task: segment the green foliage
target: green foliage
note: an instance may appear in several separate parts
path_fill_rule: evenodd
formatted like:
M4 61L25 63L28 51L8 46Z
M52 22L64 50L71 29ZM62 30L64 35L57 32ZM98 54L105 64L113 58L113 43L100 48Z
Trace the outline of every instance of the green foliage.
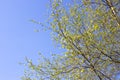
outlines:
M75 1L69 5L63 4L65 2L61 0L53 0L51 1L52 5L51 20L50 21L51 27L54 33L53 35L55 40L60 44L62 48L66 49L66 52L63 53L63 55L57 55L53 54L52 59L48 59L42 56L43 60L43 62L41 59L38 65L33 64L33 62L28 60L27 59L28 69L26 73L25 71L25 77L24 75L25 80L77 80L113 80L115 79L115 75L120 71L120 36L119 38L120 32L120 10L118 10L120 6L119 1L120 0L113 0L115 1L109 0L87 0Z

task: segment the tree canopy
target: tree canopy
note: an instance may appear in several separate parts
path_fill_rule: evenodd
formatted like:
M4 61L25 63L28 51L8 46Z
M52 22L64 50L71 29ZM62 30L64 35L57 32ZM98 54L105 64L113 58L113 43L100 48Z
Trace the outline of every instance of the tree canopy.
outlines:
M62 55L56 54L52 54L52 59L48 59L44 57L41 54L42 59L41 60L38 64L34 64L32 61L27 59L27 65L28 69L23 77L22 80L115 80L116 76L120 71L120 0L71 0L71 2L67 2L64 0L51 0L50 8L51 12L50 18L49 23L50 21L50 28L52 29L53 33L53 37L58 44L62 45L60 46L66 50Z

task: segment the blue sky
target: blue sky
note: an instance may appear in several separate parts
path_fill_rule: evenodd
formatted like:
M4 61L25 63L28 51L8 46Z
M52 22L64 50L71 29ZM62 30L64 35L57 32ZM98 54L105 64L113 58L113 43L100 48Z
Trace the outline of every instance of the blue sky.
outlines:
M19 65L19 62L24 62L24 60L25 56L26 56L33 59L37 59L38 55L38 52L40 52L44 54L44 55L48 55L51 52L55 53L54 52L58 51L54 46L50 36L50 31L46 31L46 32L42 30L38 33L33 30L42 26L33 23L28 20L34 19L43 22L49 17L47 16L46 16L48 12L47 11L47 5L49 0L0 0L0 55L0 80L20 80L20 78L23 74L24 66Z

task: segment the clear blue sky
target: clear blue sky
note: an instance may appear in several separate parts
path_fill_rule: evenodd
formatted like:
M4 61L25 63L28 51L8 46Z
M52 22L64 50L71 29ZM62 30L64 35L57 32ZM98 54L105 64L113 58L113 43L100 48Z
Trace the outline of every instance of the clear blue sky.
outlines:
M50 53L52 51L53 53L57 51L56 48L54 50L54 46L50 36L50 32L48 31L41 31L38 33L34 32L34 29L41 27L42 26L33 23L28 20L33 19L35 19L39 21L44 22L47 18L46 13L47 15L47 5L49 0L0 0L0 55L0 80L20 80L20 78L23 74L24 66L22 66L17 63L22 62L23 62L25 57L26 56L33 59L37 59L39 51L44 54L46 55Z

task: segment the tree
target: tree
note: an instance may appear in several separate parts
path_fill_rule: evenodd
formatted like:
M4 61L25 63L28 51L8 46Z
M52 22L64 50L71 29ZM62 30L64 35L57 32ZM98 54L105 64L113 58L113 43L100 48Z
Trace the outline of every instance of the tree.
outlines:
M38 65L34 64L32 61L27 59L27 63L28 69L25 73L25 75L22 80L115 80L116 73L117 74L120 70L120 36L119 38L120 32L120 1L118 0L73 0L72 3L68 3L64 1L60 0L52 0L51 3L52 8L51 9L50 23L51 27L50 27L54 33L54 39L60 44L62 48L66 49L66 53L65 51L62 55L53 54L52 59L48 59L44 57Z

